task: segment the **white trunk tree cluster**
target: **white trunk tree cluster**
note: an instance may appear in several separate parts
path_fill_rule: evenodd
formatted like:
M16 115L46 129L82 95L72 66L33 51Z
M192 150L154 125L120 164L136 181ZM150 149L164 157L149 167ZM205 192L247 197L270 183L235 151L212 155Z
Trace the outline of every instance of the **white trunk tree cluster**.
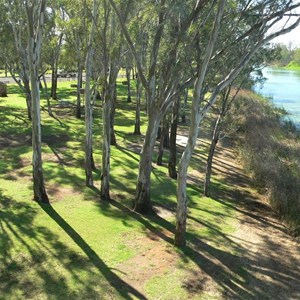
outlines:
M69 43L78 61L77 109L77 117L81 117L81 105L80 94L84 57L86 74L85 91L85 159L86 185L93 187L93 105L98 84L102 83L102 128L101 198L110 200L110 151L111 143L116 144L113 127L116 101L116 82L119 70L124 62L127 69L127 80L130 79L129 67L137 70L137 96L135 133L140 135L140 104L144 88L147 108L147 126L140 156L136 188L134 210L140 213L152 212L151 187L152 159L159 125L172 106L172 144L176 146L176 134L180 103L179 97L184 93L186 97L182 107L187 108L187 87L193 84L189 127L187 142L178 165L178 174L176 174L176 151L170 163L170 173L172 178L177 178L177 204L175 245L183 247L186 243L186 227L188 200L186 189L189 164L196 144L202 120L216 102L221 92L228 88L255 56L258 51L279 35L287 33L300 24L300 17L293 11L300 6L300 1L238 1L216 0L178 1L160 0L155 2L131 0L123 1L119 4L113 0L103 0L83 1L80 9L69 1L65 0L67 5L60 7L66 16L64 32L58 33L66 36L60 44ZM47 12L46 0L31 1L27 0L17 4L10 0L5 7L12 16L11 26L19 59L19 74L26 92L29 114L32 119L34 198L38 201L47 202L48 198L45 190L42 169L39 75L41 61L42 37L45 16ZM20 26L24 22L28 30L26 48ZM16 17L16 7L26 12L26 20ZM125 42L130 52L123 61L122 54ZM130 86L128 86L128 101L131 101ZM227 65L221 72L217 65ZM280 23L286 18L290 18L289 22ZM147 15L147 11L152 11L152 16Z

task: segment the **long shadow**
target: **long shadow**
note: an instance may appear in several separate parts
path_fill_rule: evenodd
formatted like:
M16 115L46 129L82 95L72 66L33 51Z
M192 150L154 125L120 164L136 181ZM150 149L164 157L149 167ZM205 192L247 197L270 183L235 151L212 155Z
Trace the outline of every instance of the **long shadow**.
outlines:
M38 213L38 209L33 207L31 204L17 201L10 197L4 195L0 188L0 257L1 261L0 266L0 281L1 299L15 299L17 294L21 292L23 297L30 299L37 295L41 290L54 299L61 297L66 297L74 292L69 288L64 279L54 272L46 262L49 255L58 264L64 265L74 280L84 288L81 292L89 291L91 294L95 294L95 289L83 287L87 282L82 282L74 270L78 265L75 261L82 262L82 259L75 252L68 248L58 240L58 237L47 228L39 226L33 226L33 221ZM34 271L26 276L20 276L17 274L24 274L34 266ZM71 257L74 264L68 265ZM35 276L40 280L39 283L35 282L37 280Z
M14 84L8 84L7 88L8 92L8 95L13 94L17 94L15 95L21 96L25 98L25 94L16 83L12 83Z
M187 234L187 238L191 246L187 246L179 251L183 261L185 261L189 258L197 264L201 270L205 271L210 276L225 289L228 295L234 296L241 295L245 297L249 297L250 293L241 288L242 281L235 278L234 274L239 274L241 268L239 262L240 260L238 256L226 252L215 248L201 241L191 234ZM147 216L142 216L126 207L117 201L111 200L110 204L128 214L142 224L152 233L156 235L163 240L170 244L173 244L173 239L160 230L154 225L152 223L156 224L174 234L175 230L175 226L161 217L154 213ZM212 256L226 266L225 268L210 259L207 254ZM232 274L225 269L228 268L234 273Z
M61 121L61 119L52 112L52 113L53 114L48 116L54 119L54 120L58 122L61 127L69 128L65 123ZM44 107L42 107L42 111L46 112L47 114L48 112L48 110Z
M267 213L267 210L271 210L268 207L252 198L251 195L246 195L248 194L238 191L228 191L223 188L220 192L216 187L214 189L215 193L213 193L212 198L213 200L222 204L230 208L255 220L260 222L265 226L269 226L284 233L287 233L287 230L282 227L277 225L273 222L271 222L266 218L256 213L264 211L264 214L270 215L270 212ZM223 199L225 198L229 198L227 201L221 200L221 194ZM229 200L233 198L235 200ZM254 211L252 212L249 211Z
M202 272L204 272L223 288L223 295L225 299L269 299L269 291L273 289L281 289L281 293L287 293L290 289L300 277L296 272L289 271L289 277L292 283L288 283L286 275L278 273L276 268L270 262L267 254L258 253L253 253L232 240L225 234L224 234L210 224L194 219L194 221L198 222L221 236L220 240L215 242L222 243L222 238L226 243L226 250L215 247L201 240L194 234L188 233L187 236L188 245L178 252L181 256L183 262L187 261L187 259L192 260L199 268ZM133 211L118 201L111 200L109 204L125 213L123 214L133 218L142 224L153 234L170 244L173 244L173 239L166 233L165 229L172 235L175 231L175 226L158 215L154 213L147 216L143 216ZM267 281L255 276L257 272L265 275L273 280ZM281 299L289 299L287 296ZM297 293L295 289L291 292ZM282 281L285 285L281 286ZM101 204L100 208L103 213Z
M146 299L144 295L143 295L131 286L125 282L119 277L114 273L111 270L99 257L96 253L85 241L62 217L58 214L52 206L40 204L40 206L48 215L50 217L59 225L84 252L90 260L98 269L110 283L119 293L124 299L133 299L131 295L135 296L139 299Z

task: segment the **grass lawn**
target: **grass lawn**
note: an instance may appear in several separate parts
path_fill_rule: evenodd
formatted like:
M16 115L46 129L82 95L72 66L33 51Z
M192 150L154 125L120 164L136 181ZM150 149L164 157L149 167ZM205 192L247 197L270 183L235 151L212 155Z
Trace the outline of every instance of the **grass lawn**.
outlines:
M134 195L139 155L138 151L143 138L133 135L135 103L126 103L126 86L118 85L119 92L115 125L118 147L112 147L111 176L111 203L103 203L99 198L101 151L101 105L95 107L94 138L95 161L97 168L95 172L95 189L85 188L84 161L84 120L74 118L74 107L52 108L58 120L49 117L43 109L42 116L44 174L47 189L52 205L40 205L32 201L30 122L26 118L25 100L16 86L10 85L9 98L0 98L0 275L0 299L191 299L222 299L223 295L248 297L248 292L241 287L248 281L247 272L239 262L239 256L244 251L229 238L237 223L235 207L230 196L231 185L214 177L214 199L201 197L201 186L191 181L188 187L189 205L188 234L188 246L180 251L173 246L174 216L176 205L176 181L168 178L166 165L161 167L154 165L152 180L152 197L158 211L157 215L145 217L130 211ZM69 81L59 85L59 98L76 102ZM192 175L197 172L204 158L203 147L196 150L190 171ZM228 192L222 197L217 196L221 189ZM145 114L141 131L145 131Z

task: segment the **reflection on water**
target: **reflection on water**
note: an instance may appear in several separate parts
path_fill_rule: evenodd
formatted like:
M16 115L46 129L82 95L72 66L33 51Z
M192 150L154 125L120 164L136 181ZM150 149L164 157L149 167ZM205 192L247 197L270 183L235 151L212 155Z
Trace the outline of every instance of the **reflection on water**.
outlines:
M290 119L300 124L300 71L292 71L283 69L279 69L265 68L263 72L264 77L267 79L263 86L256 86L255 91L272 100L276 106L284 108L289 114Z

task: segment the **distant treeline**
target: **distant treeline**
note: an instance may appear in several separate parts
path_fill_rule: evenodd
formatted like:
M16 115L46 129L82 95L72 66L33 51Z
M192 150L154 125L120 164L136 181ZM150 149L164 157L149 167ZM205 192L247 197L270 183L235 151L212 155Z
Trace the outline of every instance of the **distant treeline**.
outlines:
M278 46L278 50L277 55L273 63L271 63L275 66L280 67L285 67L289 69L299 69L300 71L300 48L294 48L282 44Z

